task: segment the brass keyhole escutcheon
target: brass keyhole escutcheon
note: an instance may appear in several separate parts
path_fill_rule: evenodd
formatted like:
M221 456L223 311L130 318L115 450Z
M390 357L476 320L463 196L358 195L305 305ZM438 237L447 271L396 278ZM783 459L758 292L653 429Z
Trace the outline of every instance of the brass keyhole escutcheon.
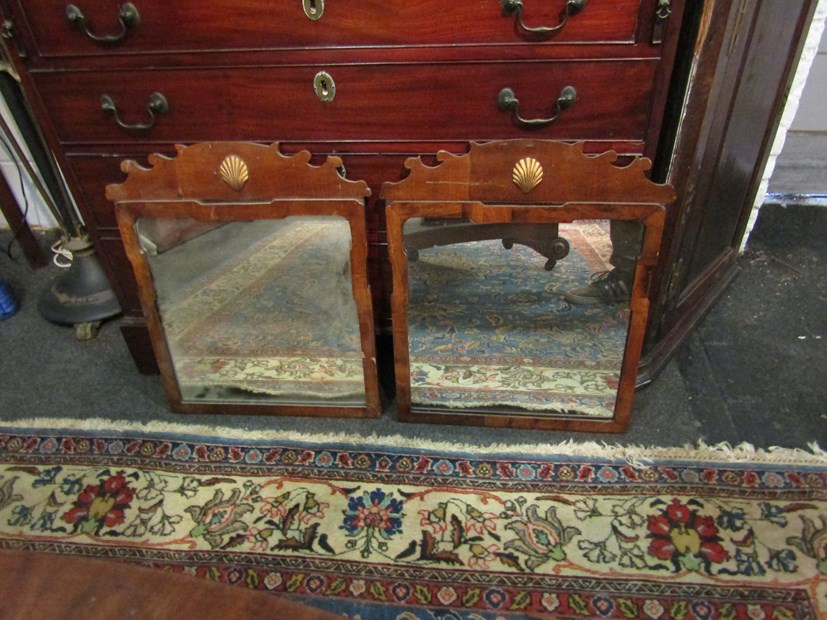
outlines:
M313 84L316 95L323 102L332 102L336 93L336 87L335 82L328 72L322 71L315 75Z
M315 21L319 20L323 16L325 7L325 0L302 0L302 7L304 12L308 19Z

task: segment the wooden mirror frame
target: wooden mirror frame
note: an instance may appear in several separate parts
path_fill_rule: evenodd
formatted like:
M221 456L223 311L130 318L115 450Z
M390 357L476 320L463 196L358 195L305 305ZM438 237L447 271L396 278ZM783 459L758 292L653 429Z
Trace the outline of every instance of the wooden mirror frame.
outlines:
M131 160L122 161L121 169L128 175L125 183L106 186L106 197L115 203L115 212L127 254L137 279L140 299L161 373L165 393L172 409L184 413L251 413L329 417L378 417L380 413L372 305L367 272L367 240L365 216L365 198L371 194L365 181L349 181L341 176L342 160L331 155L319 166L310 165L311 155L305 150L289 157L281 154L278 144L264 145L245 142L211 142L176 147L177 156L172 159L158 154L149 155L149 169ZM150 266L140 246L134 226L139 218L193 218L201 230L222 222L244 220L274 220L304 215L341 217L348 222L351 236L350 265L352 290L357 310L361 341L365 388L365 405L250 403L202 403L183 400L159 312Z
M404 163L409 175L400 182L383 184L380 196L386 201L386 221L393 282L391 299L398 416L401 421L599 432L622 432L628 427L649 306L650 275L657 262L667 207L676 197L671 186L653 183L645 176L652 163L644 157L629 158L628 164L617 166L618 156L614 151L592 156L584 154L583 145L541 140L510 140L471 145L463 156L439 151L436 166L426 166L420 158L410 158ZM578 220L636 220L644 225L644 234L629 305L631 313L613 418L597 419L551 414L538 415L528 411L520 416L469 410L465 413L412 405L411 396L408 326L408 258L403 237L403 226L408 219L420 217L445 219L464 218L476 224L533 224L566 223ZM525 169L535 169L534 177L526 179Z

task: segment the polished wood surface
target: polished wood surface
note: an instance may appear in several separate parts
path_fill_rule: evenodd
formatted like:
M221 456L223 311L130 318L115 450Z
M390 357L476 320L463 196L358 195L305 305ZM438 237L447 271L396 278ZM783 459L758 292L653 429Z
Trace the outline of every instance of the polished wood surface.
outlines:
M130 28L123 42L112 46L112 53L165 53L195 50L206 51L230 49L289 49L297 47L468 45L518 44L527 38L514 27L514 18L504 14L500 0L480 0L474 3L446 2L439 0L361 0L355 3L317 2L325 7L319 20L307 19L298 0L291 7L265 0L247 0L242 10L234 0L180 0L174 3L137 3L141 24ZM550 43L632 43L637 35L640 0L590 0L586 9L571 20ZM105 53L100 46L86 38L79 29L66 29L65 2L57 0L19 1L26 5L39 54L47 57ZM117 5L105 0L86 0L81 6L93 31L102 34L119 32ZM530 26L559 24L566 0L553 0L549 2L526 3L525 18Z
M413 64L380 64L325 67L337 85L334 101L320 102L312 86L319 66L226 68L151 69L122 72L61 71L37 74L34 81L48 108L59 139L64 145L101 144L124 141L189 143L210 140L268 140L274 119L291 119L278 128L279 141L310 142L340 141L357 142L376 141L395 142L401 136L407 141L464 141L470 136L482 140L522 137L527 131L497 107L499 90L511 87L520 99L520 113L527 117L546 118L564 87L571 85L578 91L578 101L543 132L545 138L613 141L618 144L634 143L639 153L648 139L650 106L658 60L598 61L588 63L556 60L543 62L453 63L435 72L432 67ZM150 120L146 111L149 96L157 90L168 99L170 112L158 115L154 127L147 130L123 129L100 109L101 94L111 95L125 123L139 124ZM622 99L608 96L618 82L627 89ZM462 99L456 98L458 85L462 85Z
M283 155L278 143L267 145L233 141L229 142L207 142L189 146L178 146L175 158L154 154L149 157L147 167L133 160L126 160L121 163L121 169L127 176L123 183L108 185L105 191L106 198L116 204L133 201L157 201L196 200L220 203L233 203L237 209L247 208L247 203L267 203L271 201L290 201L305 199L339 201L351 198L361 202L372 193L364 181L348 180L341 173L343 163L340 157L328 156L320 167L310 164L312 155L306 151L293 155ZM227 157L237 157L244 163L248 177L240 188L235 188L223 179L219 171Z
M657 18L658 0L591 0L548 39L527 34L497 0L328 2L320 20L308 19L299 0L285 4L254 0L241 7L228 0L166 2L147 0L137 3L141 23L128 28L122 41L97 43L66 20L66 3L55 0L0 0L0 9L11 25L4 41L36 115L66 177L124 312L124 335L141 371L153 370L140 334L142 315L135 278L124 253L110 203L103 198L103 186L124 180L117 163L126 157L144 163L149 153L175 154L174 144L217 140L280 141L285 154L309 150L319 162L328 154L342 157L350 178L366 180L374 193L367 201L369 271L376 328L385 332L390 327L390 275L383 205L377 194L382 182L399 179L406 157L421 155L431 159L439 149L461 154L469 141L533 138L586 141L585 150L654 157L658 152L663 116L684 9L684 0L672 0L668 19ZM578 91L578 101L546 128L527 128L497 106L500 89L511 88L519 99L521 115L528 118L549 118L563 87L571 85ZM147 101L152 92L162 92L169 101L169 112L159 115L151 129L123 129L101 108L100 95L111 95L125 123L147 123ZM119 33L117 5L103 0L78 3L94 34ZM523 16L526 27L553 26L560 22L565 0L525 1ZM312 87L315 74L326 70L337 84L334 101L320 102Z
M219 583L149 567L113 561L58 554L2 549L0 553L0 583L1 617L6 620L28 620L34 618L57 620L108 620L134 618L165 620L172 618L219 618L223 620L243 620L289 618L293 620L332 620L342 616L303 605L277 595Z
M651 167L651 161L640 157L618 166L619 156L613 152L591 155L586 154L582 143L571 144L544 140L507 140L481 144L472 143L467 154L457 156L447 152L437 153L438 166L428 166L418 158L409 159L405 165L409 172L403 181L384 183L379 196L387 201L416 201L420 202L477 201L493 204L500 203L563 205L572 202L601 204L621 202L625 203L668 204L675 200L675 193L672 187L651 182L646 176ZM552 181L541 183L527 192L513 181L514 165L526 158L534 158L543 164L543 177Z

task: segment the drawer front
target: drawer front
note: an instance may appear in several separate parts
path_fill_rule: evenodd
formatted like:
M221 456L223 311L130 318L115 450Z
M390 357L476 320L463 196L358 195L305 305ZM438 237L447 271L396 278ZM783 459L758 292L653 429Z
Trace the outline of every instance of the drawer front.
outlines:
M135 160L147 167L147 151L133 152L129 150L116 151L104 154L96 153L91 155L77 154L67 156L68 169L65 173L80 207L83 211L82 215L87 225L91 223L98 229L107 229L110 236L119 236L117 222L112 204L105 196L105 187L110 184L123 183L127 177L120 169L121 162L127 159ZM174 156L176 150L168 146L154 150L168 156Z
M101 260L101 265L106 273L125 315L130 316L142 316L142 311L137 289L137 283L130 263L127 257L123 242L118 234L107 234L111 231L105 231L104 234L95 239L96 247Z
M322 101L314 89L314 79L321 67L297 67L109 72L49 72L33 75L40 95L50 114L60 140L66 144L122 143L127 140L150 143L191 142L219 140L338 142L482 140L527 137L573 140L628 142L645 142L657 62L652 60L465 63L438 65L371 65L327 67L326 89L335 95L332 101ZM578 101L560 113L556 121L541 129L526 128L509 112L498 109L500 90L510 88L519 100L518 113L525 119L545 118L555 114L557 101L566 85L575 87ZM153 119L148 110L154 92L162 93L170 108ZM103 111L100 96L108 94L117 113ZM138 128L121 128L115 120ZM155 122L151 129L139 127Z
M132 0L139 19L119 15L120 0L74 0L73 5L83 16L83 20L68 21L66 0L18 0L17 9L25 16L33 33L41 56L99 55L201 51L273 49L343 46L408 46L537 43L538 38L517 26L517 17L504 11L500 0L455 1L433 0L305 0L304 5L315 5L319 19L308 18L301 1L251 0L240 3L236 0L219 0L208 2L197 0ZM563 26L547 41L551 43L629 43L635 41L639 23L640 5L651 0L588 0L583 9L567 18L565 14L566 0L524 0L523 23L530 28ZM125 35L117 42L97 42L84 32L84 26L94 37Z

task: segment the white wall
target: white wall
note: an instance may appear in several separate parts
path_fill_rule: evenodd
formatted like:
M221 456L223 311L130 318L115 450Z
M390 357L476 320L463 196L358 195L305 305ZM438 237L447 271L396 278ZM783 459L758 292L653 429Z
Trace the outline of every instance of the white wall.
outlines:
M26 210L26 201L28 201L28 208L27 219L30 225L35 228L56 228L56 221L46 206L25 170L21 165L23 179L21 184L21 175L15 162L14 150L9 151L4 144L0 141L0 168L16 198L21 211ZM2 136L9 144L12 139L16 140L26 154L26 158L31 162L31 157L19 134L4 99L0 98L0 113L12 130L13 136ZM0 227L8 228L6 221L0 212Z
M787 133L783 146L769 181L769 193L774 194L814 194L827 195L827 120L827 29L822 34L820 43L815 53L799 103L798 108Z
M827 193L827 152L814 149L814 139L821 140L821 136L827 137L827 47L827 36L825 32L825 19L827 15L827 0L819 0L814 17L771 151L743 242L742 249L746 244L761 206L765 202L769 191L800 194Z

